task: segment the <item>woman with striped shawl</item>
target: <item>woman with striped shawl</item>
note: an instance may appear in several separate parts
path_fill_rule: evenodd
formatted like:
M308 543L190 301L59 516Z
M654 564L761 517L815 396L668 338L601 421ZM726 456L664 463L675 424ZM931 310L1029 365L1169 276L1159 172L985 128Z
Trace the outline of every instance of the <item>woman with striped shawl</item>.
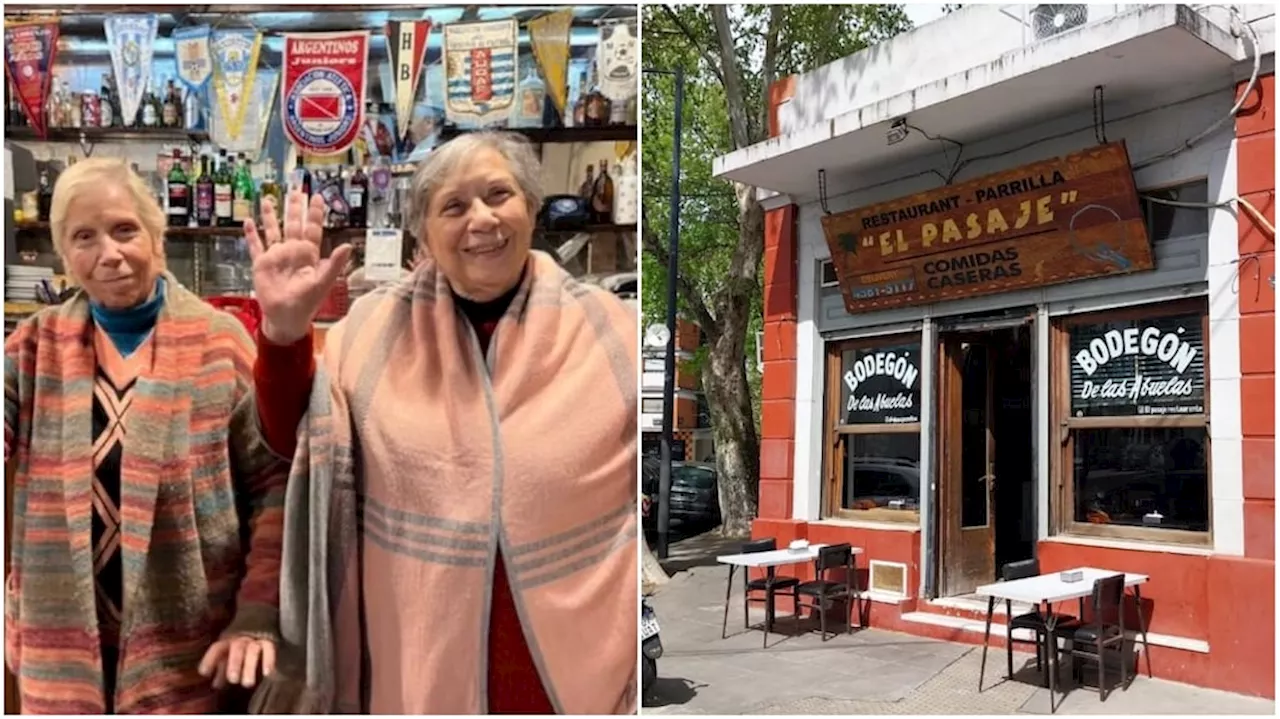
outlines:
M319 367L313 359L312 319L346 261L348 247L319 259L323 203L293 194L287 200L282 234L271 211L263 211L265 228L245 227L254 261L255 288L264 312L256 376L263 430L271 447L294 458L286 506L280 663L256 696L259 712L414 714L634 712L638 614L636 493L637 323L635 312L611 294L572 279L550 256L530 250L543 177L533 149L518 135L488 132L465 135L434 150L415 171L406 225L427 250L411 276L363 296L327 334Z
M241 323L184 289L164 267L165 216L143 180L119 159L92 158L69 167L56 182L50 208L54 245L81 291L61 305L44 309L19 325L5 343L5 460L14 464L5 595L5 661L17 682L24 714L211 713L230 708L227 684L251 686L274 666L286 464L266 450L258 431L252 381L255 347Z

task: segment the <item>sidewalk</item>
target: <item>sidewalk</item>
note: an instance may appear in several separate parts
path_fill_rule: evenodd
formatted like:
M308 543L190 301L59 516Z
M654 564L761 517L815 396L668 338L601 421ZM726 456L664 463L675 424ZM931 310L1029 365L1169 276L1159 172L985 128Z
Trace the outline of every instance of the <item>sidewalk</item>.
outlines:
M662 628L664 655L658 662L658 682L643 706L643 714L846 714L850 715L961 714L1048 714L1048 691L1038 687L1033 654L1015 653L1016 681L1004 680L1004 650L993 651L988 659L983 693L976 692L982 648L873 629L844 634L823 643L807 622L799 629L782 616L764 649L760 630L744 630L740 585L736 585L729 612L727 640L721 638L727 568L714 564L716 553L732 553L741 540L726 541L710 534L673 544L666 566L676 574L651 600ZM1096 690L1073 688L1064 700L1060 690L1055 701L1058 714L1275 714L1275 702L1142 677L1100 702ZM753 605L751 624L763 622L763 610Z

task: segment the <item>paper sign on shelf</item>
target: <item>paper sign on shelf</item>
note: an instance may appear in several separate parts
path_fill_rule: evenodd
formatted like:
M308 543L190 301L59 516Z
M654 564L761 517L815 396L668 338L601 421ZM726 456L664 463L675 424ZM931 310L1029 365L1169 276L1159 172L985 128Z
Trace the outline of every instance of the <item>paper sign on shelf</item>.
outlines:
M379 282L398 281L401 276L401 259L403 244L403 233L400 229L378 228L367 230L366 237L364 270L366 281Z

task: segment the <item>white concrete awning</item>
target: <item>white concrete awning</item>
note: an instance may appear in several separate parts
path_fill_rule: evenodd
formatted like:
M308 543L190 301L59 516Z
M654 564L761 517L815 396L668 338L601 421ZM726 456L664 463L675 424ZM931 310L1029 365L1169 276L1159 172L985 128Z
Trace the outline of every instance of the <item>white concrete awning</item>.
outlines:
M826 169L829 175L846 175L937 150L917 136L891 147L885 136L893 120L906 116L911 124L962 142L971 142L1088 107L1095 86L1104 85L1108 103L1127 96L1149 97L1209 82L1220 76L1225 84L1240 59L1240 43L1229 32L1185 5L1149 5L1132 9L1052 38L1024 45L992 60L715 159L714 176L797 197L817 196L817 170ZM792 102L821 103L821 98L795 97Z

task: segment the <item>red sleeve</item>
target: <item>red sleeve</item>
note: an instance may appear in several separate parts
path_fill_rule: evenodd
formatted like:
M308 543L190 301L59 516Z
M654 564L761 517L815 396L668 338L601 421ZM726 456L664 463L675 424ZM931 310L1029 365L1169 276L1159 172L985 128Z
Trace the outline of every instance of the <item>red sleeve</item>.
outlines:
M316 368L313 333L290 345L276 345L266 338L259 329L257 336L257 357L254 369L254 379L259 419L268 446L279 455L292 458L296 447L297 428L306 411Z

